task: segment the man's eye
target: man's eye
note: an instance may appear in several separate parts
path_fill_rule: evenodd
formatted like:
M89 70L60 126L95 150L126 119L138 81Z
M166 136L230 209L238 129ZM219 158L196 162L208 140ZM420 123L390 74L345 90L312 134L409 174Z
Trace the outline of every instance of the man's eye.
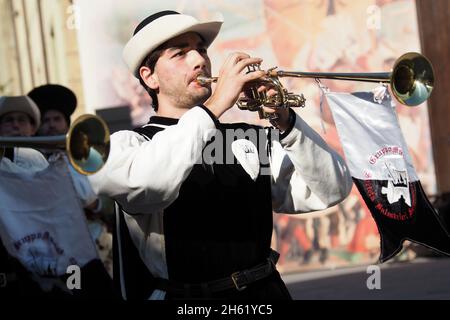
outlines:
M205 48L200 48L199 47L198 52L202 54L206 54L207 53L207 49Z
M177 57L182 56L184 55L184 51L178 51L180 52L176 52L173 56L173 57Z

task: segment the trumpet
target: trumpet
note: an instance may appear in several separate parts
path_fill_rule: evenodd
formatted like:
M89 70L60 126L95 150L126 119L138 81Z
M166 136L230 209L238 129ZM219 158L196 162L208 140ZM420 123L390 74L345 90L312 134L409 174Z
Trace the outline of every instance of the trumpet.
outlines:
M78 172L85 175L93 174L101 169L104 165L109 155L110 147L110 132L105 122L99 117L92 115L82 115L74 121L66 135L36 137L0 137L0 162L4 152L2 148L13 147L25 147L49 150L65 150L70 163L74 168Z
M427 58L419 53L413 52L409 52L401 56L397 59L391 72L361 73L331 73L309 72L290 71L276 70L276 67L267 70L265 76L260 80L249 83L250 87L248 97L239 98L236 103L241 110L258 111L260 119L270 119L270 115L264 113L262 106L268 106L278 108L304 107L306 100L302 94L295 94L288 91L280 82L278 78L287 77L342 80L382 83L389 83L394 96L400 103L410 107L419 105L429 98L434 86L434 73L432 64ZM258 92L257 88L262 85L268 84L277 91L275 95L270 97L264 92ZM198 76L197 81L202 84L217 82L218 77L210 77ZM251 72L259 69L259 66L251 66L247 72Z

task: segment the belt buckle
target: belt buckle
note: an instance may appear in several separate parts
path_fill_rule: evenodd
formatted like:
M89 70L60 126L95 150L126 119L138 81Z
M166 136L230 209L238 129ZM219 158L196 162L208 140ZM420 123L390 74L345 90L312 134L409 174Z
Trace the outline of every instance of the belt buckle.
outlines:
M231 278L235 287L238 291L242 291L246 289L247 287L246 285L240 286L239 285L237 281L237 278L239 274L239 272L233 272L235 273L231 274Z

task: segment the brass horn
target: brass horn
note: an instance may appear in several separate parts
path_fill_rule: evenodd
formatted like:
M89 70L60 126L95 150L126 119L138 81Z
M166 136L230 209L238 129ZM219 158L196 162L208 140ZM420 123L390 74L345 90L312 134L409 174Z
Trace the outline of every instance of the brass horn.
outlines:
M74 121L66 135L34 137L0 137L0 147L26 147L40 149L54 149L65 150L71 165L80 173L86 175L94 174L104 166L109 155L110 147L110 132L105 122L99 117L92 115L82 115ZM4 151L0 150L0 161Z
M265 77L261 80L255 81L256 85L250 89L251 93L250 98L240 98L237 103L238 107L243 110L258 111L261 118L268 118L262 111L262 106L269 105L272 107L305 107L305 97L301 94L299 95L288 92L280 83L279 78L288 77L343 80L382 83L389 83L393 94L400 103L409 106L416 106L427 100L431 94L434 86L434 74L431 62L424 56L418 53L410 52L399 57L395 63L392 72L366 73L327 73L284 71L272 68L267 71ZM270 82L274 86L277 93L274 97L267 97L266 93L257 92L256 87L266 82ZM200 76L196 79L201 83L217 82L218 77L208 77ZM253 67L250 71L257 70Z

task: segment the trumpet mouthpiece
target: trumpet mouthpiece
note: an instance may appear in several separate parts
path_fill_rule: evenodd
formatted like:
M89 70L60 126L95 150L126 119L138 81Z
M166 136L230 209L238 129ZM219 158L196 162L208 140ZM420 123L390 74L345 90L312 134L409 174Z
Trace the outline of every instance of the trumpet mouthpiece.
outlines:
M198 76L196 79L197 82L201 84L205 84L212 83L217 81L217 78L213 77L202 76Z

